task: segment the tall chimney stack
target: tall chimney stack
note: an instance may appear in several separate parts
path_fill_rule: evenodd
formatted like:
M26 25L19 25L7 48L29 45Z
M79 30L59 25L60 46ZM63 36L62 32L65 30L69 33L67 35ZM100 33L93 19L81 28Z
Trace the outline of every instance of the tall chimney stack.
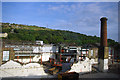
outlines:
M104 17L100 19L101 21L101 39L100 46L103 47L107 47L107 19L108 18Z
M108 56L109 48L107 46L107 18L105 17L103 17L100 19L101 23L101 39L100 37L101 41L100 39L100 45L98 55L98 67L99 71L104 72L106 72L108 69Z

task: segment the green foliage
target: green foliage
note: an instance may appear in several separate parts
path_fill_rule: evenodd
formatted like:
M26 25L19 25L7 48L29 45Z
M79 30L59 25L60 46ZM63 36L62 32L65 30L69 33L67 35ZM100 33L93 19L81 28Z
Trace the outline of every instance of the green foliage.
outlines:
M12 28L8 28L9 23L5 23L7 24L2 25L2 32L6 32L8 33L8 37L3 39L7 39L11 40L24 41L32 41L41 40L45 42L43 43L51 44L51 43L55 44L60 43L70 44L74 44L79 46L81 45L88 44L92 43L90 44L98 43L100 42L100 38L96 36L88 36L83 34L77 33L71 31L59 30L54 30L48 29L44 27L38 27L34 25L35 26L21 25L20 23L19 26L21 28L14 28L14 32L15 33L10 33L11 29ZM108 39L108 45L111 46L118 44L113 40L109 39ZM11 25L15 25L14 27L17 25L19 24L17 24L13 24ZM5 27L6 26L8 27ZM41 29L38 29L39 28Z
M10 29L3 29L2 27L2 32L5 33L5 32L8 33L12 30Z

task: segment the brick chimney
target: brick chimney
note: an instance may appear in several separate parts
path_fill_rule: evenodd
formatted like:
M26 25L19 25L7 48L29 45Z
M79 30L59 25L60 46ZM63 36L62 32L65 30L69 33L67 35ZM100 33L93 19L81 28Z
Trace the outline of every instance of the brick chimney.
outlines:
M106 72L108 69L108 53L109 55L108 51L109 53L109 48L107 46L107 18L105 17L103 17L100 19L101 23L101 34L100 39L101 39L100 41L100 45L98 55L98 67L99 71L104 72Z
M103 47L107 47L107 19L108 18L104 17L100 19L101 21L101 39L100 46Z

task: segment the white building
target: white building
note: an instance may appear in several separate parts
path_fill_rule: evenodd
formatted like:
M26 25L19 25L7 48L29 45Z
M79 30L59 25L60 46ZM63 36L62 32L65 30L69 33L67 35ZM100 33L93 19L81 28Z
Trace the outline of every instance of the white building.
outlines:
M7 37L9 35L6 33L0 33L0 37Z
M36 44L28 44L30 43L26 44L19 44L21 45L13 44L5 44L5 48L13 48L13 49L15 53L15 60L19 61L23 63L33 62L31 61L36 62L41 61L41 55L42 57L42 61L45 62L43 61L48 61L50 57L52 57L53 52L58 52L58 50L57 46L55 46L52 44L44 44L43 46L43 41L36 41ZM41 44L38 44L39 43Z

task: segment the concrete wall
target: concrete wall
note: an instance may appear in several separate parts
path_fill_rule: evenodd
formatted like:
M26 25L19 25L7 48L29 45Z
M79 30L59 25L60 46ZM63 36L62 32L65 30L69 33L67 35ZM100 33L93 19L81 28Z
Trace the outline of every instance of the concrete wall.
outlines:
M88 57L94 59L98 58L98 48L91 48L88 53Z
M41 47L36 46L38 47L33 46L33 53L40 53L41 51Z
M83 72L81 73L90 72L92 71L92 64L90 59L89 61L88 57L85 61L80 61L76 63L74 63L71 67L70 71L68 72L74 72L79 73Z
M33 51L33 53L37 53L44 52L42 53L50 52L48 53L53 52L57 52L58 51L57 46L50 45L48 44L44 44L46 45L40 46L36 45L38 46L32 45L5 45L6 48L14 48L14 50L23 51Z
M43 62L48 61L49 61L49 57L50 59L53 55L53 53L41 53L37 55L37 53L35 56L29 57L30 56L26 57L19 57L19 59L15 58L17 59L13 59L22 63L37 62L40 62L41 60L41 54L42 56L42 60Z
M49 58L53 55L50 53L43 53L42 56L42 61L44 62L45 61L49 61Z
M56 46L50 45L43 45L45 46L41 47L43 53L50 52L57 52L58 51Z
M94 59L98 58L98 48L92 48L93 50L93 57Z

